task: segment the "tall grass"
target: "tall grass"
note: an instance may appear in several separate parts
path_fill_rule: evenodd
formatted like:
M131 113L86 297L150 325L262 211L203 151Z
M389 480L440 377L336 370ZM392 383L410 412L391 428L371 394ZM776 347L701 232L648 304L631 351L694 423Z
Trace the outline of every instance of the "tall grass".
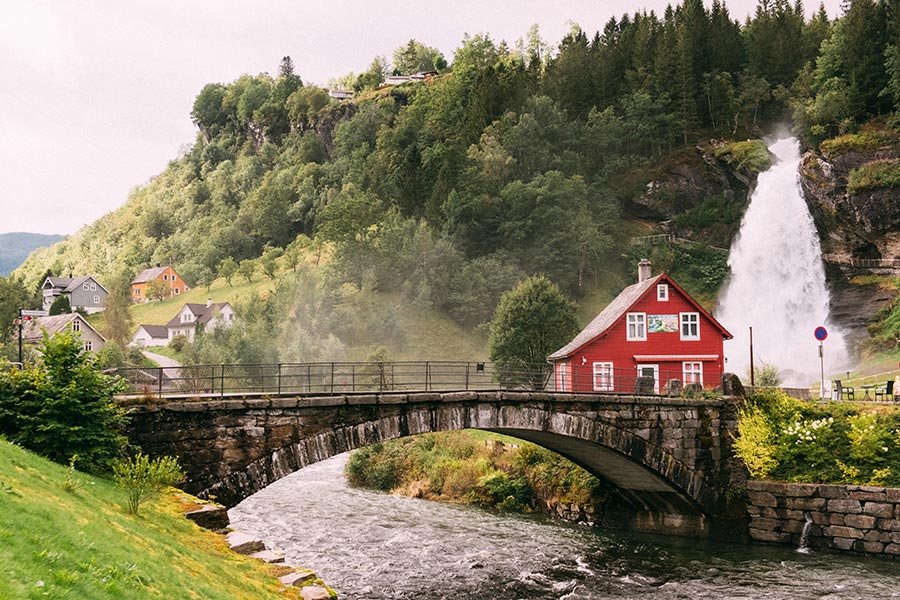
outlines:
M298 598L296 590L283 594L268 565L230 552L221 536L205 531L183 517L183 503L189 502L187 496L168 495L151 505L139 516L128 514L124 508L125 496L111 481L78 474L84 485L67 491L73 475L63 466L55 464L0 439L0 566L0 599L63 598L82 600L188 598L211 600Z

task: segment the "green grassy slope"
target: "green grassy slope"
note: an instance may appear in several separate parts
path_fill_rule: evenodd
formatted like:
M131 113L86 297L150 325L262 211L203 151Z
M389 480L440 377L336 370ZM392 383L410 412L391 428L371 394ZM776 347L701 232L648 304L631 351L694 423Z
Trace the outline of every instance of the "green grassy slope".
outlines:
M298 597L296 590L284 595L269 565L235 554L226 548L223 537L201 529L181 515L186 496L173 493L143 508L140 517L127 514L123 507L124 493L107 480L76 474L86 484L72 493L64 489L67 469L0 440L0 599L18 599L46 597L83 600L104 599L252 599Z

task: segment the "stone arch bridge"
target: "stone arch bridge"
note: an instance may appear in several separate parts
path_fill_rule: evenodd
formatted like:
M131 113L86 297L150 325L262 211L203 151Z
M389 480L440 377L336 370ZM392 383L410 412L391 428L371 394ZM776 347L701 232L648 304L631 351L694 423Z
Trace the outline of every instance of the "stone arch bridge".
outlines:
M602 524L636 530L703 537L731 538L745 530L743 507L730 492L745 482L744 467L731 456L732 435L736 432L736 399L692 399L670 397L499 391L375 393L200 399L162 402L130 407L130 441L152 455L177 455L188 475L185 490L217 500L230 507L282 477L310 464L350 450L404 436L469 428L488 430L530 441L560 454L615 485L618 493L604 510Z

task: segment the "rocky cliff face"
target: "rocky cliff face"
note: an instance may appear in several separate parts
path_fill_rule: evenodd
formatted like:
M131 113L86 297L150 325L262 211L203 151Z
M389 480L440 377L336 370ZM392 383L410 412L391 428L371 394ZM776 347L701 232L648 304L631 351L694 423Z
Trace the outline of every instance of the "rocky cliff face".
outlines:
M737 160L728 150L735 145L719 140L712 140L703 144L678 150L650 168L640 170L641 180L635 184L643 186L626 203L627 212L640 219L657 222L662 231L682 237L706 242L713 246L728 248L739 229L741 216L745 211L759 171L763 169L768 156L762 141L762 164L749 165Z
M832 316L847 332L850 342L855 345L868 339L867 325L879 310L895 301L897 293L878 284L872 278L860 279L861 275L898 277L900 270L859 261L859 259L900 259L900 192L895 188L871 189L856 193L848 193L847 185L851 172L875 161L891 160L900 157L900 147L889 145L864 151L858 150L807 152L800 164L800 179L806 200L818 231L826 261L826 274L832 294L831 307Z
M847 193L847 183L851 172L875 161L900 158L900 151L895 147L885 147L866 152L852 151L831 154L808 151L802 160L800 170L801 184L821 238L824 253L843 259L900 259L900 204L898 190L894 188L873 189L853 194Z

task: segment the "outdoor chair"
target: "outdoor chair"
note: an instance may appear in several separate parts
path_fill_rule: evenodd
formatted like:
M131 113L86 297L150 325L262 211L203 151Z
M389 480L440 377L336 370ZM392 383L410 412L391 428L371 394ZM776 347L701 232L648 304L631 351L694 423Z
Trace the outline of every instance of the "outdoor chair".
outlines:
M837 401L841 401L845 399L853 400L854 398L855 392L854 388L850 386L844 388L840 380L835 380L835 385L834 390L833 399Z
M884 387L879 387L875 389L875 395L876 401L881 400L893 400L893 391L894 381L889 379Z

